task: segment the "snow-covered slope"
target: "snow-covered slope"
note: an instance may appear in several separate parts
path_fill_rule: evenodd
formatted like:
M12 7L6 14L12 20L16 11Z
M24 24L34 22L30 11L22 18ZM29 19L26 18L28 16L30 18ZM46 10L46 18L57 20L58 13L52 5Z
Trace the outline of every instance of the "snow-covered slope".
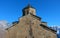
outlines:
M10 24L6 21L5 20L1 20L0 23L0 29L5 29L10 27L11 26L13 25L11 24Z
M8 27L7 22L3 20L1 21L0 22L0 28L4 29Z
M6 34L8 32L4 29L8 28L8 23L6 21L2 20L1 22L0 20L0 38L6 38Z
M55 26L51 27L51 28L57 31L57 38L60 38L60 26Z

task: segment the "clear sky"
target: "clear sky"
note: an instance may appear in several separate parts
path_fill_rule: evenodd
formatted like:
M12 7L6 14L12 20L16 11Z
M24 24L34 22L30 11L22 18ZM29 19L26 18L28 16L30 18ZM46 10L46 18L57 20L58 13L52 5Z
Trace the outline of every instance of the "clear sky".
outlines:
M30 0L30 4L34 7L36 8L36 15L42 18L42 21L46 21L47 22L49 26L56 25L58 25L59 27L60 23L60 0ZM17 21L19 17L23 16L22 15L22 9L29 4L28 3L29 0L0 0L0 20L6 20L10 23L14 22L12 21Z

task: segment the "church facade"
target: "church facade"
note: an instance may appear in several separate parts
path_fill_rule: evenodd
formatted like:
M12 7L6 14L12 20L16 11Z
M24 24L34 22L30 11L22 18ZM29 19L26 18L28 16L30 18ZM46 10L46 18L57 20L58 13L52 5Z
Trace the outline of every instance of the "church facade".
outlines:
M19 17L19 21L13 22L13 26L10 27L6 29L7 33L6 34L6 38L57 38L56 31L48 27L47 28L47 23L45 22L41 22L41 18L37 16L36 15L36 9L33 7L29 5L27 6L21 11L23 11L23 15L20 19Z

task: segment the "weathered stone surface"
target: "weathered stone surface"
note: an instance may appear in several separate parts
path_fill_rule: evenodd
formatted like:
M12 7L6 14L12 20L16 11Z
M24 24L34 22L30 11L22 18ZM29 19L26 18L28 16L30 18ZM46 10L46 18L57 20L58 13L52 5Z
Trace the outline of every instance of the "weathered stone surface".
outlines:
M34 19L32 15L27 15L21 18L20 19L18 24L16 24L7 30L8 32L8 37L11 38L56 38L56 34L49 30L45 29L44 28L40 26L41 22L42 21L40 21L35 18ZM29 34L32 33L31 35ZM31 26L31 30L30 28Z

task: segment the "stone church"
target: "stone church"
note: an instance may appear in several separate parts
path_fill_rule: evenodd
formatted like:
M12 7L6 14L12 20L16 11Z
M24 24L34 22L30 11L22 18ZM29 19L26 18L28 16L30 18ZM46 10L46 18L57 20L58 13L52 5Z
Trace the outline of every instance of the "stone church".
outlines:
M12 23L14 24L10 27L6 29L7 33L6 31L6 38L57 38L56 31L48 27L46 22L42 22L41 19L41 17L36 16L36 9L30 5L27 5L26 7L22 9L23 13L22 17L18 19L20 20L17 21Z

